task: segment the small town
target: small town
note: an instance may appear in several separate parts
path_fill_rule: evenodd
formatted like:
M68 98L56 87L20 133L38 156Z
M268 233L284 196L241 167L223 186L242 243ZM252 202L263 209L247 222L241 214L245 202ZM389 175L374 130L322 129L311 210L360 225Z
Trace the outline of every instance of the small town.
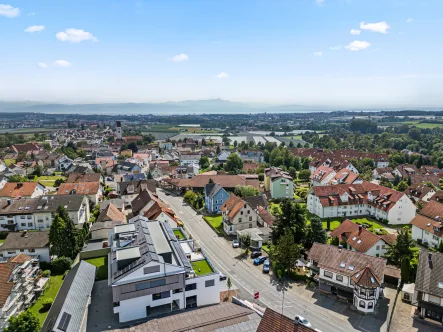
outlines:
M30 134L5 134L1 165L0 201L1 273L1 328L6 331L11 323L18 320L34 320L41 331L180 331L223 328L230 331L373 331L438 331L442 324L443 304L443 170L438 156L391 148L370 152L347 148L344 139L334 150L324 145L342 133L331 130L307 130L297 136L299 143L285 141L299 125L295 122L282 133L278 116L267 122L276 133L260 133L261 127L231 124L224 128L205 128L198 124L178 126L179 132L168 133L167 124L139 124L119 120L102 122L82 120L74 126L64 123L50 131ZM362 119L350 119L347 124L349 135L360 135ZM418 127L413 126L404 136L413 139ZM419 131L423 138L435 134L427 128Z

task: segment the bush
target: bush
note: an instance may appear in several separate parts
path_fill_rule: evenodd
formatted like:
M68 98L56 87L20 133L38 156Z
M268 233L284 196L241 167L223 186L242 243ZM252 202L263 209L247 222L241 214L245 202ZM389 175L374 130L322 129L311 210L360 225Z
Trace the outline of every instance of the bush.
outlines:
M387 219L382 219L381 222L382 223L387 225L389 222L389 220Z
M259 181L263 182L264 180L264 174L262 173L258 175L258 177Z
M51 298L45 298L42 302L43 309L46 311L48 311L52 305L53 303L53 299Z
M0 233L0 238L1 240L5 240L8 234L8 232L3 231L1 232Z
M308 287L311 288L315 288L316 286L316 282L312 281L308 283Z
M417 243L421 245L422 243L422 239L417 239L417 241L416 239Z
M51 271L55 274L62 274L66 271L69 270L72 264L73 263L71 259L67 257L59 257L52 261Z
M305 281L309 278L308 277L307 275L301 275L299 274L295 271L290 271L289 276L292 280L299 281Z
M42 273L42 277L48 278L51 274L51 272L48 268L48 270L44 270Z
M47 270L51 270L52 268L52 267L51 263L42 261L38 264L40 265L40 270L46 271Z

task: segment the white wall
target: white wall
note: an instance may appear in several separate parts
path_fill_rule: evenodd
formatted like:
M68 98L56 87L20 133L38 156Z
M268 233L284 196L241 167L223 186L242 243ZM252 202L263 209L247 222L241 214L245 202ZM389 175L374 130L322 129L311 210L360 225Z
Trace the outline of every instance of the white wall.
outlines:
M421 239L423 241L421 242L426 242L431 246L438 246L441 241L442 243L443 239L439 236L437 236L418 227L414 225L412 225L412 238L415 240Z
M3 256L9 258L9 257L13 257L21 253L23 253L27 255L32 257L38 255L39 255L39 261L50 262L50 254L49 247L46 248L37 248L36 247L35 252L29 251L31 249L25 249L22 251L18 250L20 249L12 250L3 250Z
M185 297L197 295L197 306L200 306L212 304L216 304L220 302L220 279L218 273L213 274L207 275L199 277L188 279L185 282L186 285L196 283L197 285L197 289L190 291L185 291ZM205 281L214 279L214 286L209 287L205 287Z

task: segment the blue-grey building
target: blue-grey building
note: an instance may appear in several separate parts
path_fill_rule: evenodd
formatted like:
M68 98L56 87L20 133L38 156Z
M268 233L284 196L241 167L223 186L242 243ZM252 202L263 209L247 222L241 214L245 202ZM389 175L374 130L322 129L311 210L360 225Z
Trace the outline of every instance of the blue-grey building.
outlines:
M219 184L213 183L208 183L205 187L204 194L205 192L205 203L207 210L211 213L221 213L221 207L229 197L229 195L225 189Z

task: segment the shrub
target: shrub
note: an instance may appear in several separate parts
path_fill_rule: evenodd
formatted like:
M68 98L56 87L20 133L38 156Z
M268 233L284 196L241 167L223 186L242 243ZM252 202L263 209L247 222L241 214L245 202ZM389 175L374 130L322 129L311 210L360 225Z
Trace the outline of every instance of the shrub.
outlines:
M307 280L308 277L305 275L301 275L296 272L297 271L292 271L289 273L289 277L293 280L298 281L303 281Z
M262 173L258 175L259 182L260 180L261 182L264 181L264 174Z
M52 267L51 263L42 261L38 264L40 265L40 269L44 271L47 270L51 270L52 268Z
M316 283L313 281L311 282L309 282L308 287L311 288L315 288L316 287Z
M44 298L42 302L43 308L46 310L50 310L48 309L52 306L53 302L53 299L51 298L46 298L45 299Z
M416 239L417 243L421 245L422 243L422 239L417 239L417 241Z
M47 278L51 275L51 271L49 270L45 270L42 272L42 276L46 278Z
M5 240L8 234L8 232L3 231L1 232L0 233L0 238L1 240Z
M72 264L73 263L71 259L67 257L59 257L52 261L52 266L51 271L56 274L61 274L70 269L70 268Z

